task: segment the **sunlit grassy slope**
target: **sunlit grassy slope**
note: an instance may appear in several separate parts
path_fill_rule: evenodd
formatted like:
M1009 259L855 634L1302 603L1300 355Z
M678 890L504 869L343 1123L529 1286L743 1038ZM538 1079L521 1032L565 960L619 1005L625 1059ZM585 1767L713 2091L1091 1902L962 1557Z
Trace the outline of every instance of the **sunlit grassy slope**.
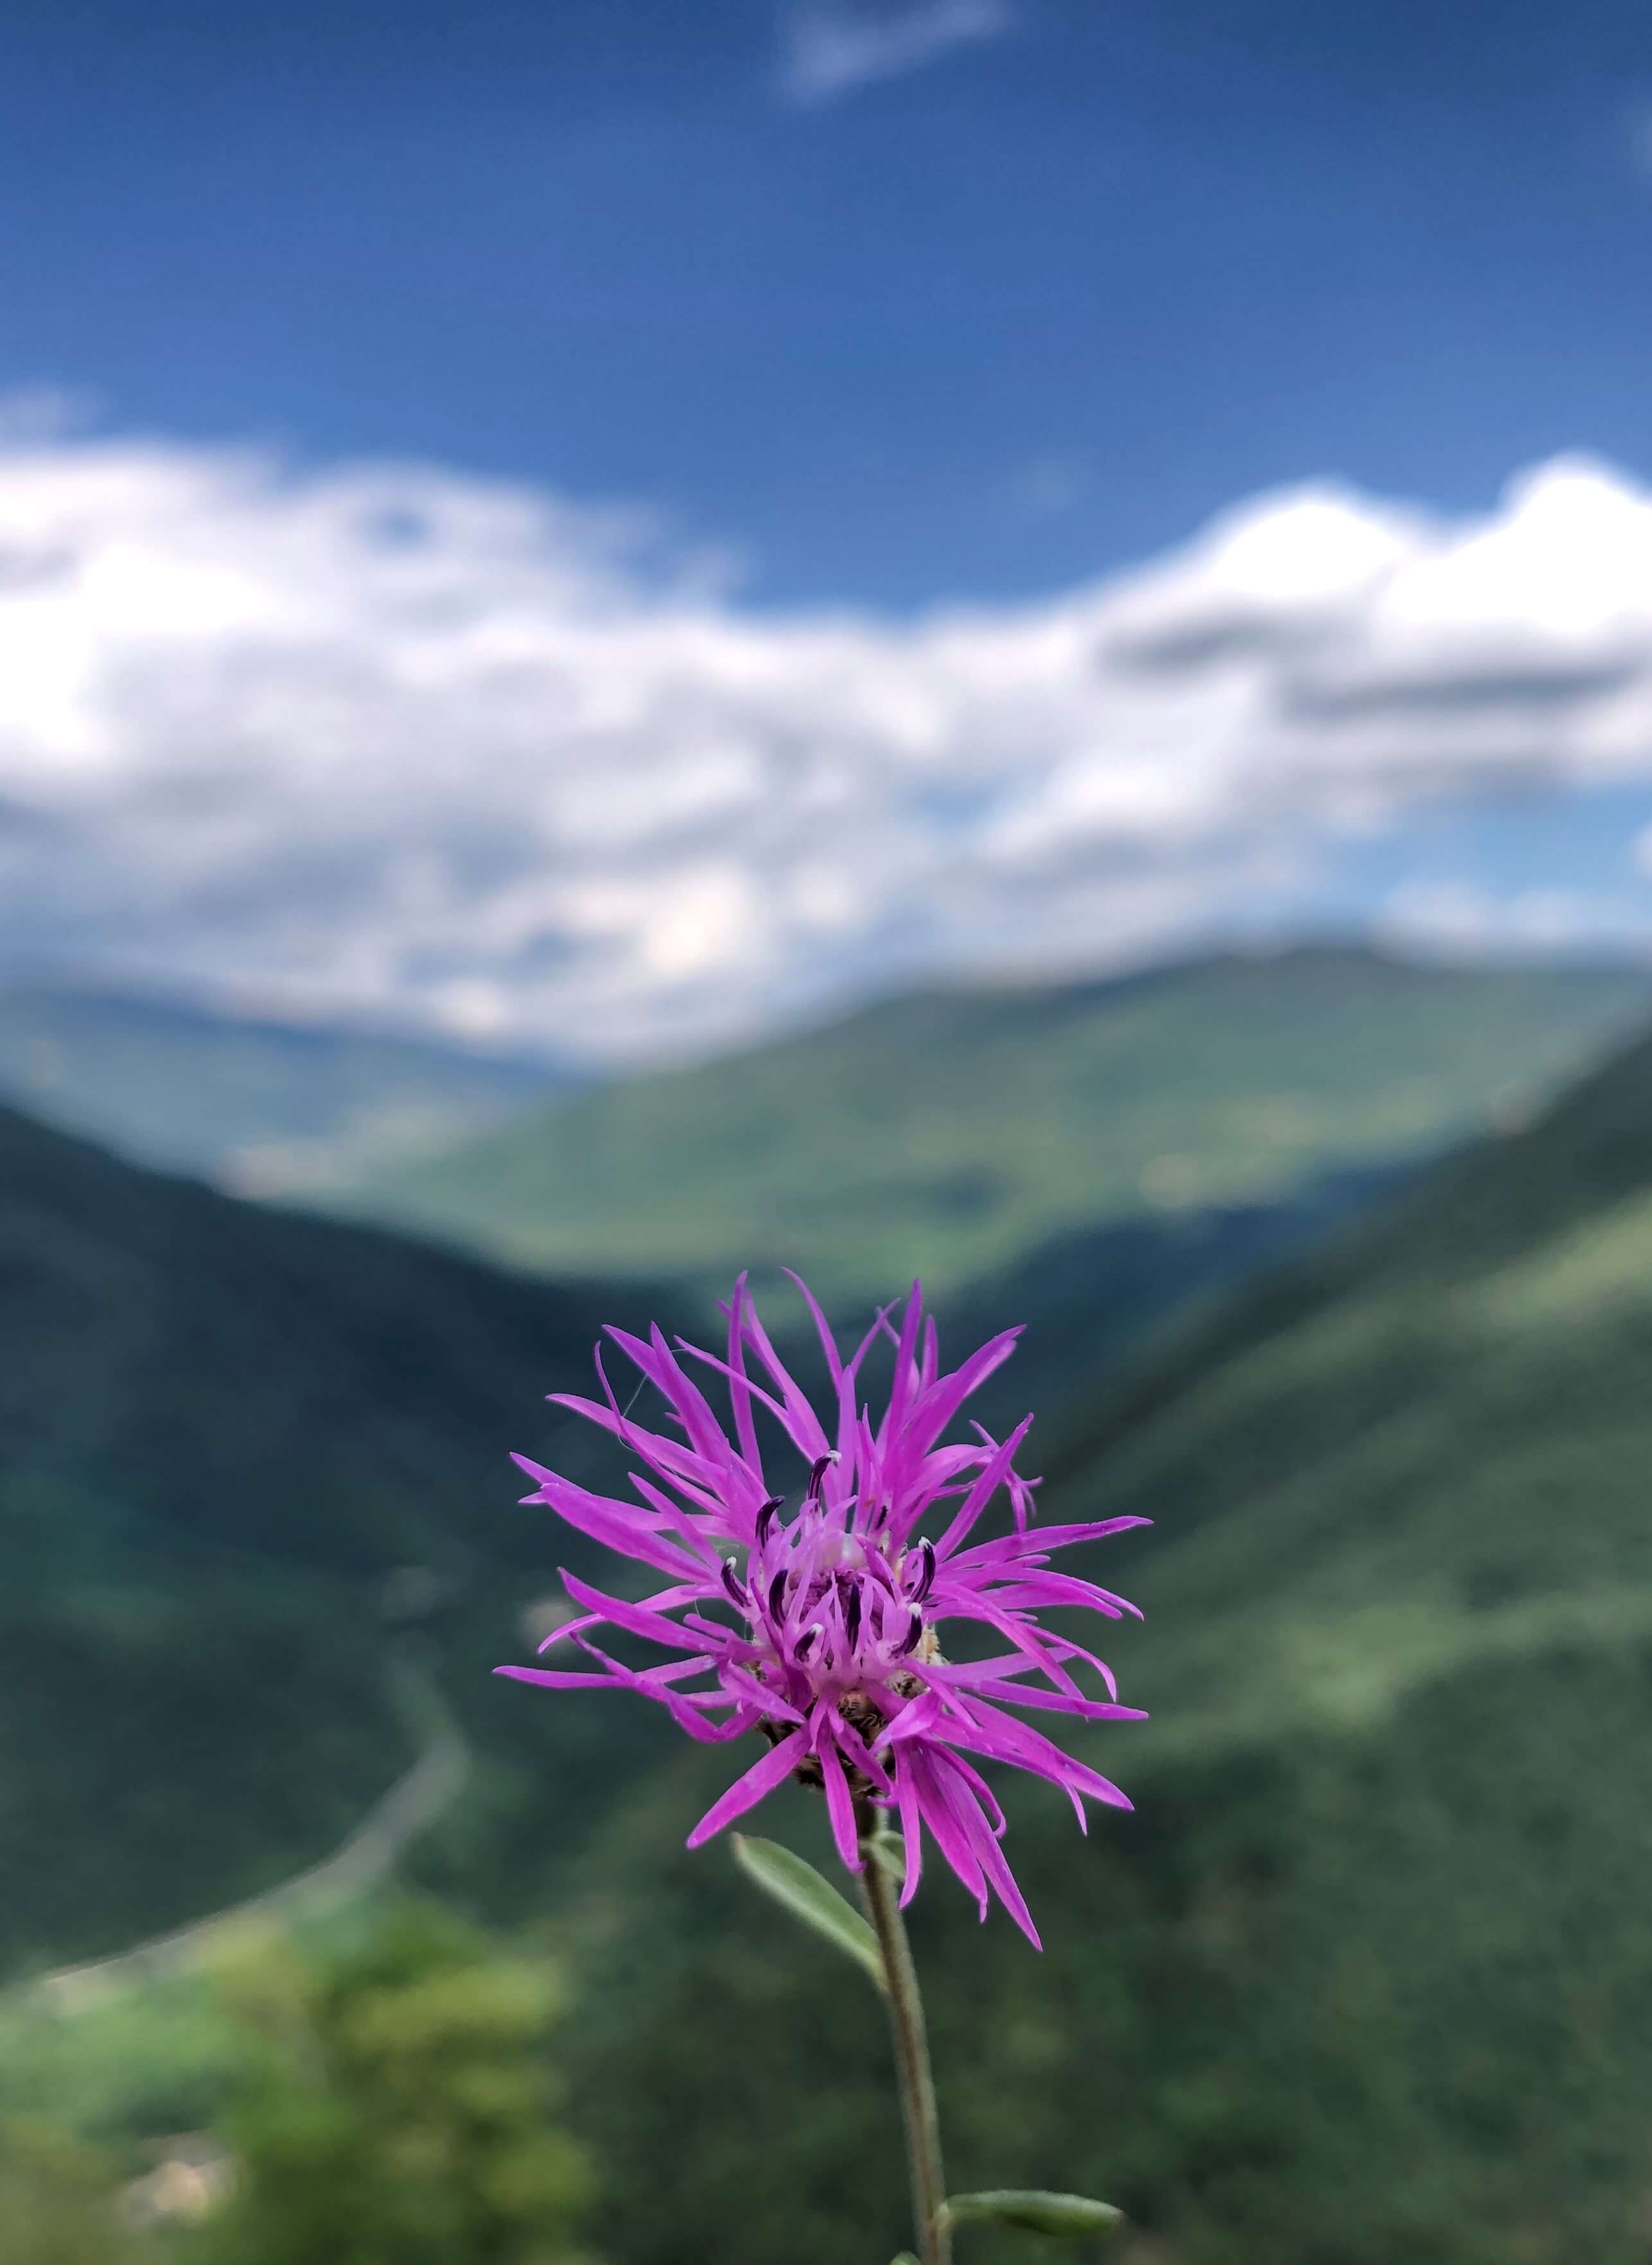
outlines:
M833 1296L870 1300L918 1272L938 1292L1017 1260L1050 1235L1095 1222L1272 1198L1336 1165L1427 1152L1576 1070L1648 1007L1646 976L1623 969L1479 969L1409 965L1357 950L1303 950L1270 958L1221 958L1121 982L913 994L871 1007L829 1027L690 1070L641 1076L567 1099L427 1162L363 1176L351 1205L532 1265L687 1273L704 1288L723 1287L738 1265L798 1264Z
M590 1564L576 1536L552 1551L542 1518L519 1510L506 1449L545 1443L551 1428L541 1395L587 1371L591 1342L615 1301L584 1285L520 1282L375 1233L267 1212L118 1162L103 1152L0 1109L0 1970L108 1949L248 1892L323 1854L411 1759L408 1730L386 1693L388 1575L423 1566L457 1702L485 1751L468 1846L478 1864L486 1832L571 1784L587 1763L578 1733L553 1740L544 1716L498 1707L487 1666L523 1648L516 1613L553 1584L555 1559ZM624 1726L592 1725L607 1766L624 1750ZM558 1444L559 1461L581 1453L578 1431Z
M1059 1806L1017 1785L1009 1847L1051 1947L1038 1959L997 1919L983 1932L944 1880L925 1890L919 1948L935 1994L942 2091L960 2183L1079 2184L1131 2210L1140 2265L1387 2265L1387 2261L1641 2261L1652 2225L1652 1044L1591 1077L1528 1131L1474 1149L1381 1219L1166 1338L1118 1383L1080 1395L1050 1453L1048 1516L1146 1511L1160 1522L1146 1542L1103 1561L1149 1616L1110 1647L1126 1690L1155 1720L1083 1742L1139 1804L1080 1841ZM586 2116L615 2155L613 2254L636 2265L713 2253L731 2265L890 2253L903 2232L877 2008L825 1950L784 1938L715 1852L676 1853L718 1766L690 1755L616 1826L588 1915ZM772 1819L781 1833L820 1851L819 1817L799 1792Z
M44 983L0 988L0 1096L147 1163L193 1170L258 1194L310 1189L373 1161L437 1150L576 1082L548 1065L382 1034L224 1016L178 1002Z

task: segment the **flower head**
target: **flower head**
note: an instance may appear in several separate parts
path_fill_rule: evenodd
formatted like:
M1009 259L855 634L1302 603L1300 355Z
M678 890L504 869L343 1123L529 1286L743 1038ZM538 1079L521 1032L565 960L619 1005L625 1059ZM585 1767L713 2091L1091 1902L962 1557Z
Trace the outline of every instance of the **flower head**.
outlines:
M688 1837L698 1846L792 1774L822 1788L842 1861L860 1869L865 1823L879 1808L899 1815L907 1851L903 1904L917 1891L925 1831L985 1912L995 1893L1036 1945L1038 1939L1000 1846L1006 1821L977 1761L1009 1763L1062 1787L1085 1825L1085 1796L1127 1809L1119 1789L1005 1708L1043 1709L1089 1721L1142 1718L1119 1704L1108 1666L1075 1642L1038 1624L1041 1607L1081 1606L1113 1618L1135 1607L1088 1581L1049 1569L1052 1552L1146 1522L1134 1518L1037 1528L1030 1486L1013 1463L1031 1417L1000 1444L978 1425L972 1443L942 1438L971 1394L1010 1356L1020 1330L1004 1331L950 1373L941 1373L935 1331L915 1285L897 1328L884 1310L847 1363L806 1287L835 1402L830 1434L774 1350L741 1277L729 1307L726 1359L679 1341L678 1351L723 1376L733 1436L656 1328L647 1342L616 1329L608 1333L665 1400L676 1436L644 1429L622 1410L597 1355L605 1400L553 1397L612 1433L637 1457L636 1502L596 1495L519 1455L541 1501L583 1533L666 1574L668 1584L640 1603L607 1595L564 1572L564 1587L586 1614L557 1629L541 1650L571 1641L593 1664L580 1671L505 1666L499 1673L557 1688L629 1688L663 1705L689 1736L711 1743L759 1732L768 1748L717 1801ZM881 1339L893 1346L893 1380L876 1425L859 1393L862 1367ZM638 1670L601 1650L590 1632L603 1626L657 1643L673 1657ZM989 1657L948 1661L938 1632L949 1621L973 1621L1003 1646ZM774 1487L758 1441L757 1414L772 1417L800 1482ZM1001 1497L1009 1505L1009 1531L973 1541L980 1519ZM1107 1698L1087 1696L1077 1671L1097 1676Z

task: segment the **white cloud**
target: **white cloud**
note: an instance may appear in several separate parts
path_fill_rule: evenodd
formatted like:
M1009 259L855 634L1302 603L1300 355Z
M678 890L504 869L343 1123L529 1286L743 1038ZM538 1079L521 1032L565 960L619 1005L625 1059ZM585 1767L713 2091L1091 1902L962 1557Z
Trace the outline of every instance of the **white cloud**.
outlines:
M1494 890L1468 879L1445 882L1406 884L1394 891L1374 925L1377 935L1399 946L1477 959L1501 952L1532 953L1619 952L1652 944L1652 908L1642 897L1550 886Z
M1010 28L1011 13L1004 0L896 0L896 4L877 4L877 0L799 0L784 18L780 91L793 102L810 106L833 100L864 84L923 68L953 49L999 37Z
M418 467L356 466L295 477L263 455L24 432L0 435L0 969L62 964L326 1012L365 1012L614 1054L731 1038L869 983L948 970L1116 964L1287 914L1311 898L1328 850L1434 802L1652 779L1652 498L1602 466L1563 459L1521 479L1488 519L1459 526L1322 486L1255 499L1165 559L1034 604L948 608L900 625L850 612L756 615L693 576L676 583L636 564L638 528L528 491ZM1563 937L1583 915L1530 893L1503 905L1396 900L1397 931ZM1627 903L1605 924L1641 936L1645 920Z

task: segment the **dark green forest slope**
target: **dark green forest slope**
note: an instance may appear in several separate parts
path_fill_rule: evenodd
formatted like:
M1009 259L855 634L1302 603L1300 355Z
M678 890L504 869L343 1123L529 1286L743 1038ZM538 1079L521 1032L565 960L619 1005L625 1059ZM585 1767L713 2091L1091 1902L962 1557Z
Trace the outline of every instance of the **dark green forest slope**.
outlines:
M590 1346L615 1300L583 1285L525 1283L368 1231L273 1213L118 1162L99 1150L0 1109L0 1965L100 1951L253 1890L326 1850L411 1759L409 1732L386 1686L395 1569L417 1566L455 1696L488 1754L475 1805L499 1830L541 1774L552 1792L580 1766L579 1744L497 1703L485 1666L516 1646L520 1611L551 1584L553 1558L539 1518L518 1508L506 1450L551 1439L545 1391L588 1371ZM563 1460L586 1451L582 1426L554 1448Z
M1125 1377L1083 1395L1050 1443L1045 1517L1146 1511L1159 1524L1139 1546L1096 1555L1149 1616L1114 1648L1125 1693L1155 1718L1088 1742L1139 1804L1079 1840L1066 1810L1016 1782L1009 1848L1050 1947L1040 1959L999 1919L984 1929L944 1878L926 1889L916 1936L930 1988L957 2183L1075 2184L1128 2208L1142 2265L1386 2265L1392 2259L1643 2261L1652 2238L1652 1043L1612 1062L1525 1132L1472 1150L1382 1217L1166 1338ZM903 2229L878 2009L825 1949L777 1930L716 1846L686 1857L680 1840L720 1765L688 1753L609 1829L577 1928L586 1993L581 2115L612 2159L611 2251L629 2265L827 2263L892 2251ZM811 1797L790 1793L768 1827L824 1855Z
M826 1294L860 1304L919 1273L937 1293L1019 1260L1048 1237L1095 1223L1280 1198L1327 1170L1437 1150L1579 1070L1648 1010L1644 970L1417 966L1355 949L1206 960L1124 980L914 994L874 1005L833 1024L693 1069L641 1075L556 1103L427 1162L362 1176L347 1206L528 1265L688 1275L707 1295L741 1265L797 1264Z

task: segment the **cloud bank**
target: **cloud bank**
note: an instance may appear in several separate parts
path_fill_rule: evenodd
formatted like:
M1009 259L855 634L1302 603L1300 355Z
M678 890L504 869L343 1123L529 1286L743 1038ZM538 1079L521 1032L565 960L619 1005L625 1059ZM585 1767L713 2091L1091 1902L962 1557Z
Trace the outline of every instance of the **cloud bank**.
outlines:
M418 467L361 466L295 474L268 456L156 442L53 438L24 431L0 441L0 971L67 965L325 1014L359 1013L615 1057L738 1037L863 985L945 970L1121 964L1305 903L1336 849L1437 802L1652 779L1652 498L1601 465L1561 460L1518 479L1492 517L1459 525L1320 486L1248 502L1169 557L1032 605L944 608L906 624L848 613L772 617L640 559L633 528L532 492ZM1468 898L1411 911L1445 933L1480 931L1489 915Z

